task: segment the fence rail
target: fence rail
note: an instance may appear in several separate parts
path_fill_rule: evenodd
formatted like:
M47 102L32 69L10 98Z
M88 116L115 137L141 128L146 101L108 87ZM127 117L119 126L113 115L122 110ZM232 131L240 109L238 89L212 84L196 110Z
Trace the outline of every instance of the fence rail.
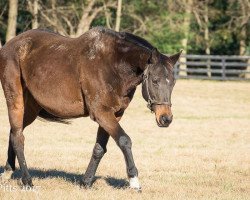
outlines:
M250 81L250 56L230 56L224 55L226 56L212 55L182 55L179 62L176 64L174 73L176 78L195 79L203 79L224 80L246 80Z

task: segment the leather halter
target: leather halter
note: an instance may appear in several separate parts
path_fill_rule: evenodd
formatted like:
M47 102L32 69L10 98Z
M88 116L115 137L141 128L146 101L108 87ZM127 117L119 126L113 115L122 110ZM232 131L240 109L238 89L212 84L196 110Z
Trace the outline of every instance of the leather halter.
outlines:
M167 105L171 107L172 104L170 102L166 101L160 102L152 98L151 98L149 90L148 82L149 76L148 77L149 73L149 72L148 68L152 65L148 65L145 69L143 75L143 84L145 84L147 95L148 98L147 103L148 103L147 106L151 111L152 112L153 112L153 108L152 110L153 105Z

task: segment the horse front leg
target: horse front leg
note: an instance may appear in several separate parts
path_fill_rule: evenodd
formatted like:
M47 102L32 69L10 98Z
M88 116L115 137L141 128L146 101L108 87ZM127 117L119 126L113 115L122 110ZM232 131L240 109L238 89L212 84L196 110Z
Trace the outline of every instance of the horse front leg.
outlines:
M129 179L130 187L131 188L140 191L141 189L138 178L138 171L135 165L132 152L132 142L130 138L125 132L119 124L115 117L113 113L106 113L104 112L101 114L97 116L102 116L98 118L97 117L97 121L102 128L113 138L118 146L121 150L124 156L126 164L127 174Z
M135 189L140 191L141 189L138 178L138 171L135 165L132 152L132 142L129 136L124 132L122 128L120 128L120 131L119 131L115 140L117 144L122 151L125 159L126 165L127 173L129 180L130 188Z
M109 134L101 127L99 126L97 134L96 144L95 144L90 162L84 175L82 180L82 184L86 187L91 187L91 186L93 182L96 171L99 164L102 158L106 152L107 151L106 146L108 142L109 138Z

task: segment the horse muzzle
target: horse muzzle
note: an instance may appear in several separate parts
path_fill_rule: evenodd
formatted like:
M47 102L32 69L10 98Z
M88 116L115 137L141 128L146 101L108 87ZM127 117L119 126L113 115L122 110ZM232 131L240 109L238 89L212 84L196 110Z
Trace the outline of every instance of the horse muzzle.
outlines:
M173 119L173 117L170 106L166 105L155 105L154 110L156 118L157 125L160 127L168 127L171 123Z
M158 126L161 127L168 127L172 121L173 117L171 114L171 116L163 115L161 117L160 115L159 122L157 121Z

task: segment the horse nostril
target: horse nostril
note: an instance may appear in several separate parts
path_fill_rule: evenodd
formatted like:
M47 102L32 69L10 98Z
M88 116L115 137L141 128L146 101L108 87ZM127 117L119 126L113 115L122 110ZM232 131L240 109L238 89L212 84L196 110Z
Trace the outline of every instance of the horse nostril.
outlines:
M172 121L173 116L171 115L172 116L163 115L162 117L161 115L161 120L163 123L164 124L170 124Z
M165 124L168 120L166 116L161 116L162 121L163 121Z

